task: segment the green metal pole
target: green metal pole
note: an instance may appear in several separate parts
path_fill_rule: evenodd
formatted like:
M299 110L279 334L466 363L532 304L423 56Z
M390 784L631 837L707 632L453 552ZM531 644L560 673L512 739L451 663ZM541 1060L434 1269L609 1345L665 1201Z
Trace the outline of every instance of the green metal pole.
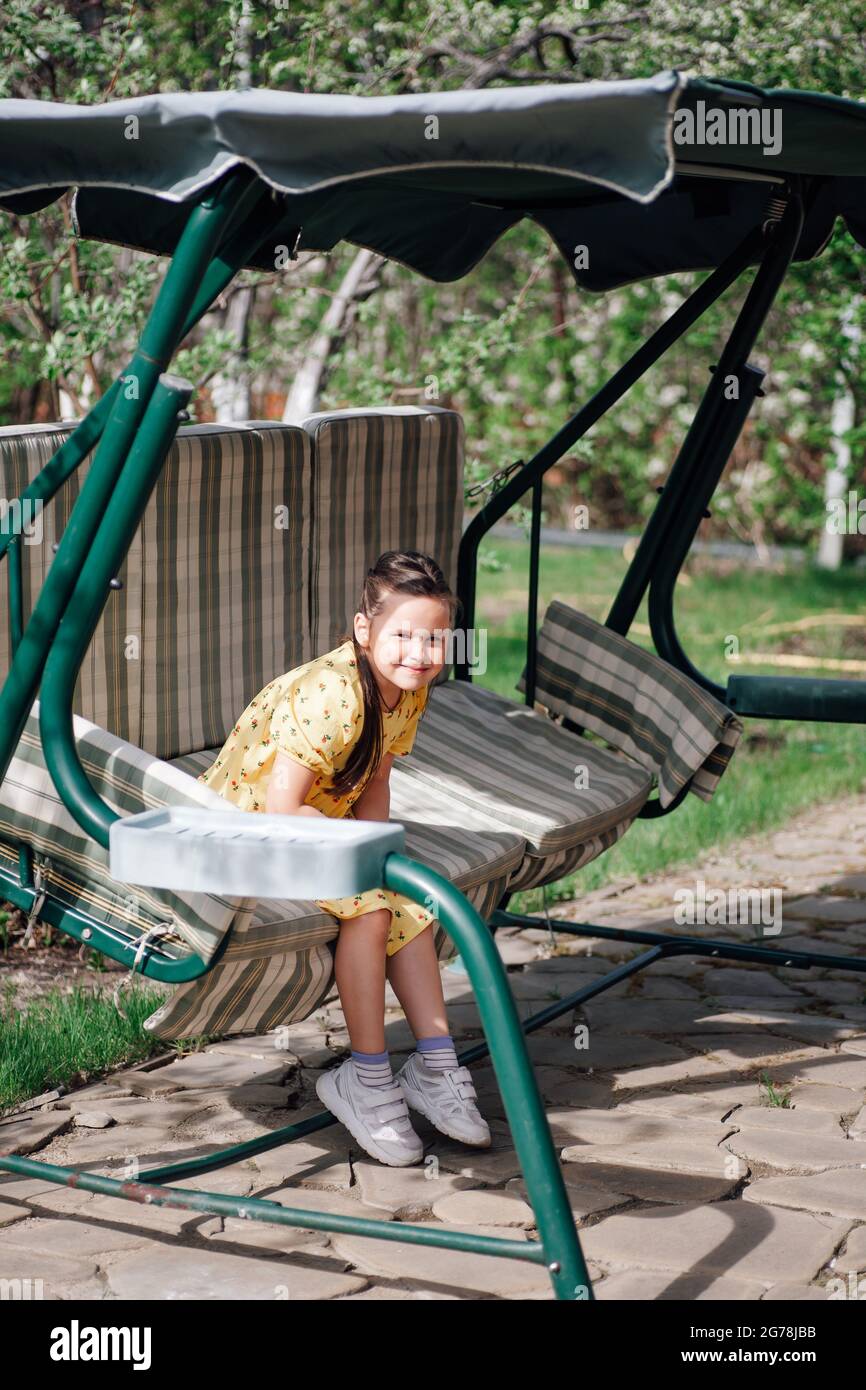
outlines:
M192 211L126 376L125 389L117 391L96 457L20 642L0 694L0 784L4 780L38 688L47 653L103 517L129 449L161 373L169 361L191 311L200 280L213 255L236 201L254 175L245 170L236 172Z
M468 900L448 879L427 866L396 852L385 858L384 886L427 906L457 945L470 978L504 1105L557 1298L572 1300L593 1298L590 1281L553 1140L502 961L490 931Z
M46 765L67 809L91 837L108 849L110 824L119 817L92 788L75 749L71 695L80 664L103 610L108 583L127 552L176 433L179 413L186 407L194 388L192 383L164 374L157 383L120 478L109 501L99 535L105 539L88 554L56 633L44 669L40 700L40 734Z

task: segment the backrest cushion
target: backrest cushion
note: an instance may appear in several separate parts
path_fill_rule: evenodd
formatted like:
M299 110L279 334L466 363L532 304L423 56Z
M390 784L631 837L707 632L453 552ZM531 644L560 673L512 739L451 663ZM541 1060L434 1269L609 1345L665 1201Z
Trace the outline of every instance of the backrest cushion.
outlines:
M535 698L554 715L562 715L599 736L658 776L660 806L668 806L684 785L702 800L710 800L744 729L732 711L694 681L657 656L557 599L548 606L538 637ZM526 669L517 683L517 689L526 693Z
M337 645L341 632L350 631L366 572L384 550L417 549L435 557L455 593L458 550L463 527L464 435L462 418L456 412L436 407L382 407L374 409L319 412L301 422L313 442L313 530L310 625L314 654L321 654ZM455 663L448 659L435 683L447 680Z
M278 674L310 660L308 567L311 488L310 440L300 429L272 423L253 428L212 425L181 427L119 573L123 588L111 591L76 682L72 711L162 759L221 745L237 717L257 692ZM41 542L22 546L22 586L25 625L53 557L52 542L61 536L91 465L92 455L70 476L42 512ZM0 481L5 499L15 499L72 431L70 426L0 430ZM9 669L8 566L0 566L0 672Z

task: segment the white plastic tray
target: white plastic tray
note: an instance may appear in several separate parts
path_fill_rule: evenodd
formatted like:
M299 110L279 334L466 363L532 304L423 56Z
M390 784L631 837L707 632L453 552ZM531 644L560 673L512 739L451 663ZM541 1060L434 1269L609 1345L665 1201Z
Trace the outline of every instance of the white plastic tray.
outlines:
M405 852L405 829L400 823L248 812L228 807L225 812L197 807L163 807L120 818L110 826L110 873L119 882L243 897L311 899L343 897L382 886L384 859L389 852Z

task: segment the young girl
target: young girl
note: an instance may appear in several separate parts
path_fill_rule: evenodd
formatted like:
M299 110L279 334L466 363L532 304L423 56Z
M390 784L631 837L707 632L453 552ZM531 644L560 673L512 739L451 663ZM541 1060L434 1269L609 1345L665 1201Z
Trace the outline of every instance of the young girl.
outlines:
M408 755L434 679L444 667L446 642L458 603L435 559L418 551L387 551L367 573L352 633L331 651L276 678L250 702L213 765L198 778L239 807L258 812L389 820L389 775L394 756ZM423 1159L423 1143L412 1126L407 1106L423 1113L438 1130L457 1140L484 1148L491 1144L490 1130L475 1104L476 1094L468 1068L458 1065L453 1040L449 1034L431 913L402 894L383 889L316 903L341 921L334 970L351 1043L351 1055L340 1065L319 1075L316 1094L368 1153L388 1165L403 1166ZM418 1045L395 1079L384 1043L384 998L386 977L400 1001Z

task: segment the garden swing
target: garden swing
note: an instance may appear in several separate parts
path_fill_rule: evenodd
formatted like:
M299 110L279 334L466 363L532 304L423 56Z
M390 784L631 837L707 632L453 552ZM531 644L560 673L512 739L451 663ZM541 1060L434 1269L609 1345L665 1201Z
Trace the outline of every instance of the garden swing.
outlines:
M645 944L645 953L520 1023L491 927L544 924L506 909L514 891L551 883L603 853L640 817L669 814L689 792L709 801L749 717L866 722L861 682L732 676L723 689L692 666L677 637L672 607L676 578L764 376L747 358L791 261L818 256L841 215L858 244L866 245L866 105L836 97L686 77L672 70L647 79L366 98L256 91L155 95L92 107L1 101L0 209L32 215L74 186L77 234L172 257L137 351L113 386L80 423L0 430L3 475L4 679L0 696L0 895L99 951L176 990L145 1024L158 1037L264 1032L310 1015L329 991L336 923L310 900L382 885L436 905L439 959L461 954L479 1008L485 1041L459 1054L463 1065L490 1053L540 1237L528 1242L304 1210L171 1186L334 1124L329 1112L207 1156L153 1168L131 1183L3 1154L0 1168L143 1202L529 1260L547 1268L558 1300L594 1296L524 1036L669 953L864 971L866 960L559 921L556 930ZM463 531L463 426L458 413L431 406L321 412L295 425L179 426L194 388L168 370L175 349L238 272L351 241L438 282L459 280L524 216L545 227L582 287L598 291L675 271L709 270L703 283L528 463L503 468L490 499ZM462 599L465 630L474 629L478 545L491 526L529 492L532 505L527 653L520 705L476 684L465 653L438 677L408 765L392 769L392 823L329 822L238 812L197 780L247 701L271 678L326 649L347 624L369 556L391 547L433 552ZM758 269L605 624L555 599L536 632L543 476L748 267ZM657 656L626 637L645 594ZM226 614L240 612L250 639L225 646ZM782 149L768 148L761 117L781 115ZM577 792L571 771L578 760L589 769L588 786ZM286 503L288 529L273 528L273 502ZM122 644L134 633L139 659L126 661Z

